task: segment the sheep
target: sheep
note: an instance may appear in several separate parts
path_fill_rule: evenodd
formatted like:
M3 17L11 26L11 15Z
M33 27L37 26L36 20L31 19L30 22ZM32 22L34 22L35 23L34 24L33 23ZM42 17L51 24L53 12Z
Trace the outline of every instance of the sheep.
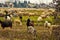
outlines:
M4 29L5 27L9 27L12 28L12 21L2 21L0 20L1 27Z
M36 13L29 13L29 15L34 15Z
M42 15L44 14L41 15L42 18L46 18L47 15L46 14Z
M41 22L43 19L40 15L37 20L38 25L37 23L38 26L40 21Z
M14 23L18 23L18 24L22 25L22 22L20 20L16 19L15 18Z
M42 17L40 15L37 20L38 21L42 21Z
M44 27L51 27L51 22L50 24L47 20L46 22L45 20Z
M52 27L51 22L50 24L47 20L46 22L45 20L44 27L48 27L50 32L51 35Z

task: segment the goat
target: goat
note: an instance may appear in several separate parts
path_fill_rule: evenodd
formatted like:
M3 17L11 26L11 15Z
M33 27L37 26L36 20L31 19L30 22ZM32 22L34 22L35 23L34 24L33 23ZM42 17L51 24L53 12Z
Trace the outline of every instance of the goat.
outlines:
M0 20L1 26L4 30L5 27L9 27L12 28L12 21L5 21L7 20L3 21Z

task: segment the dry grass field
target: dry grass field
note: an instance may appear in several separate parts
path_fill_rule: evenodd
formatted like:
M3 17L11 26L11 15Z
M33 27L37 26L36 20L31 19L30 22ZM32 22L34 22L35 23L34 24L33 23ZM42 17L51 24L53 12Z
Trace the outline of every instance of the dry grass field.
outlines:
M50 29L43 26L34 26L35 30L36 28L37 34L36 32L37 36L35 38L31 33L30 35L27 31L27 26L25 25L23 25L27 23L24 23L21 27L18 23L17 25L13 23L13 25L12 29L10 28L8 28L2 29L0 25L0 40L58 40L60 39L55 39L55 37L51 36L53 35L49 33L52 32ZM34 13L38 13L38 14L35 14L38 15L39 14L40 15L39 13L41 13L45 11L46 10L48 9L36 9L30 8L32 9L28 8L27 9L25 8L20 9L22 8L1 8L2 12L5 10L10 10L8 9L13 10L19 10L18 14L20 12L25 12L30 13L28 12ZM23 20L25 19L24 17ZM32 19L35 20L37 19ZM31 12L31 10L32 10L32 11ZM36 12L36 10L37 10L37 11ZM44 11L41 11L42 10ZM36 18L37 18L37 17L36 16ZM0 19L1 19L1 18L0 17Z
M5 28L5 29L0 28L0 40L34 40L35 39L35 40L50 40L50 32L48 28L44 28L44 27L36 26L34 27L36 30L37 31L37 37L36 38L34 38L34 36L32 34L30 34L27 32L27 27L23 25L23 26L13 26L13 28L11 29L10 28ZM45 37L44 37L45 36ZM46 36L47 36L47 37ZM44 38L44 39L43 38Z

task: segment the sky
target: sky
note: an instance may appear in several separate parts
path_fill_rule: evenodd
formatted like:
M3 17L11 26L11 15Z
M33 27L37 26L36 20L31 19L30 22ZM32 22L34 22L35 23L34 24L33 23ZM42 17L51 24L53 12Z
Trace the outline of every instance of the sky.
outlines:
M49 4L47 3L52 2L52 0L26 0L29 1L32 3L38 3L38 4L43 2L44 3ZM3 3L7 0L0 0L0 3ZM23 2L25 0L21 0L19 1ZM20 0L18 0L16 0L18 1ZM12 0L13 1L15 0ZM11 1L11 0L10 0L10 1Z

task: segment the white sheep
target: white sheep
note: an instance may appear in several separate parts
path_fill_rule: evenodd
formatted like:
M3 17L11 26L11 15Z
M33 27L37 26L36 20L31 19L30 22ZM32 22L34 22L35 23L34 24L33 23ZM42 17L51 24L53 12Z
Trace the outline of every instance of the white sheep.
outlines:
M42 21L43 20L41 16L39 16L37 20L38 21Z
M37 22L38 24L36 25L41 25L39 23L44 19L40 16L39 16L37 20Z
M44 27L51 27L51 22L50 24L47 20L46 22L45 20Z
M51 22L50 24L47 20L46 22L45 20L44 27L48 27L50 31L50 35L52 30L52 29L51 25L52 27Z

